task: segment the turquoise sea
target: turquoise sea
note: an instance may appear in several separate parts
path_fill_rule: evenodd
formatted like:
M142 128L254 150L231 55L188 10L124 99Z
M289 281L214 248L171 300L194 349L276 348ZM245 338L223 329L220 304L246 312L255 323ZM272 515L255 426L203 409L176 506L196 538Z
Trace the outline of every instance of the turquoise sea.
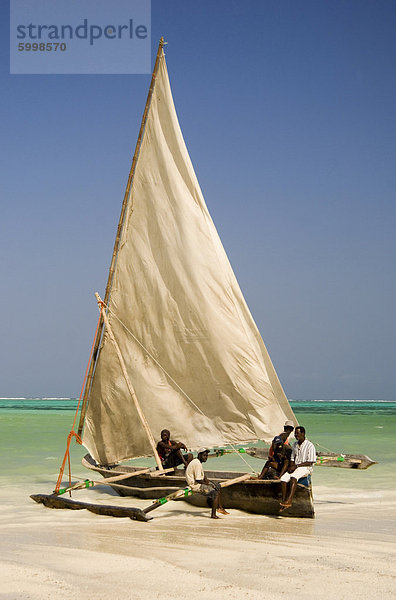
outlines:
M320 447L340 453L364 453L380 463L362 471L337 468L315 467L314 484L336 488L348 488L366 490L395 490L396 454L395 430L396 426L396 402L386 401L321 401L291 401L291 405L300 423L306 427L308 437ZM26 485L29 492L29 483L42 484L44 494L53 490L66 446L66 439L72 425L77 400L68 398L2 398L0 402L0 452L2 468L0 474L0 483L10 485ZM210 467L215 469L248 470L238 454L212 460ZM86 477L87 473L81 466L80 461L86 450L73 441L71 452L74 476ZM257 471L261 469L262 461L246 456L251 469Z

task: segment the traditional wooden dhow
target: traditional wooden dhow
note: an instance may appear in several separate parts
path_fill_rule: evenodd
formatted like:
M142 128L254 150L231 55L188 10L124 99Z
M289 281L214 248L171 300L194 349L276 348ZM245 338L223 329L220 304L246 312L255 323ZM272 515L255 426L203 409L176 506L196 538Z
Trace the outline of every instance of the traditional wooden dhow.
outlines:
M89 451L82 463L93 472L100 473L119 494L157 500L171 495L173 499L180 496L192 504L202 504L206 499L198 494L178 494L186 485L184 470L165 471L156 448L161 430L166 427L191 450L256 443L260 440L269 441L283 429L285 421L297 422L256 325L243 296L206 205L182 136L173 101L161 39L126 188L103 301L96 293L100 315L83 392L80 398L81 406L78 432L72 430L54 493L60 495L64 468L69 459L69 445L73 436ZM207 476L222 487L222 503L224 507L271 515L279 513L280 481L261 481L245 473L207 471ZM298 485L293 506L283 514L287 516L314 517L311 487ZM144 457L154 458L156 468L127 466L124 461ZM68 492L83 487L80 483L72 485L70 468ZM244 469L253 470L245 459Z
M279 501L281 496L280 481L267 481L250 478L235 483L235 478L246 478L246 473L239 472L213 471L205 469L206 477L222 486L221 496L223 508L237 508L251 513L273 515L279 514ZM97 466L90 455L86 455L83 460L83 465L103 476L105 480L111 479L116 475L124 476L122 483L109 483L120 496L131 496L147 500L151 499L155 500L173 493L186 487L184 469L176 469L165 477L158 472L152 472L135 476L139 468L126 465L119 465L110 469ZM314 510L311 485L298 485L293 505L283 516L300 517L314 517ZM197 506L206 506L205 498L201 494L181 496L180 499ZM230 480L233 485L226 485ZM124 478L129 473L130 477Z

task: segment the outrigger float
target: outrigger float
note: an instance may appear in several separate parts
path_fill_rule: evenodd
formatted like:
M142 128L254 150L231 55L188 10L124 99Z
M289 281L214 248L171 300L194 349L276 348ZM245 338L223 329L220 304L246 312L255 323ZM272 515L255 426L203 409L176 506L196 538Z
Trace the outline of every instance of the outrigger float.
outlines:
M373 465L378 463L367 456L362 454L346 454L320 450L316 449L317 458L316 465L317 466L358 469L363 470ZM265 460L268 460L268 448L260 447L244 447L231 450L222 448L213 450L211 456L221 456L234 452L245 453L253 457Z

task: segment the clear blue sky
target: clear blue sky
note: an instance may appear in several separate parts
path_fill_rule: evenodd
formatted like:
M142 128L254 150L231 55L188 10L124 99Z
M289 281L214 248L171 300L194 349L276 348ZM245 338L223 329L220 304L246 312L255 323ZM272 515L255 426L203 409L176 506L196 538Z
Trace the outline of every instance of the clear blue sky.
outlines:
M289 398L395 399L396 224L395 193L395 58L396 4L392 1L360 1L152 0L152 40L153 56L160 36L165 36L168 68L181 127L207 203L246 298ZM1 213L0 244L1 298L0 396L78 396L97 319L94 290L103 294L119 213L149 83L149 76L23 76L9 75L8 8L1 2L1 148Z

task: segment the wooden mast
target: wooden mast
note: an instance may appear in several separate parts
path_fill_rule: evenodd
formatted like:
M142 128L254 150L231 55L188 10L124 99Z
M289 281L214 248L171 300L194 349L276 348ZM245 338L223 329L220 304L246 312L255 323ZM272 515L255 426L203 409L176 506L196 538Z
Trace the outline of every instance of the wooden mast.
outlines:
M114 346L130 395L133 401L139 417L145 430L155 458L158 467L160 471L163 471L163 467L157 451L155 441L147 421L138 401L137 397L127 372L126 366L120 350L107 317L105 306L98 293L95 293L100 311L102 315L106 330Z
M161 37L157 53L149 90L134 154L125 192L114 246L104 298L104 305L108 304L111 288L120 241L122 229L124 224L127 205L141 145L153 93L163 47L165 44L164 38ZM103 329L104 322L103 317L103 312L101 312L101 319L95 341L94 348L87 376L82 405L78 430L78 434L81 438L87 408L88 396L91 385Z

